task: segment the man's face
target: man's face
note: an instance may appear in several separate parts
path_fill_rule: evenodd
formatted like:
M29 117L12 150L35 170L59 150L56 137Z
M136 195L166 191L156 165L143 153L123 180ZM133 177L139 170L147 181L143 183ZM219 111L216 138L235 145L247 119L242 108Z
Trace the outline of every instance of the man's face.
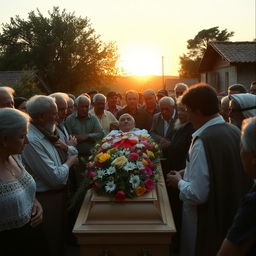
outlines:
M117 105L118 97L116 96L111 96L109 97L108 98L108 104L111 105Z
M137 108L137 106L139 102L139 98L137 94L132 92L131 92L129 93L128 93L126 97L126 101L128 108Z
M172 116L174 111L174 107L171 107L169 103L167 102L161 102L160 105L160 110L162 115L164 119L168 121L169 120L170 120Z
M73 113L74 109L74 101L71 99L69 99L67 103L68 107L67 108L66 116L68 116Z
M105 107L105 103L106 103L104 98L97 98L95 102L94 103L94 107L96 111L104 111Z
M86 99L81 98L78 103L77 109L77 113L79 118L87 118L88 116L89 105L89 101L85 100Z
M229 103L229 116L230 122L240 128L241 128L242 122L244 118L243 113L242 114L241 109L239 105L232 99L231 99Z
M151 94L148 94L144 95L144 100L147 107L150 108L155 107L156 103L156 99L155 95Z
M12 94L11 96L8 92L4 92L0 94L0 108L4 108L8 107L10 108L14 108L14 102Z
M51 132L54 132L56 127L56 124L58 120L58 111L57 106L54 102L54 105L53 103L50 109L47 113L43 114L44 126L44 128Z
M133 129L134 127L135 129L135 123L131 116L127 114L123 114L119 119L119 129L124 132L127 132Z
M58 99L56 99L56 103L58 108L58 123L62 123L65 120L67 108L67 103L64 99L60 98Z
M185 87L177 87L175 90L175 95L176 99L182 95L186 89Z

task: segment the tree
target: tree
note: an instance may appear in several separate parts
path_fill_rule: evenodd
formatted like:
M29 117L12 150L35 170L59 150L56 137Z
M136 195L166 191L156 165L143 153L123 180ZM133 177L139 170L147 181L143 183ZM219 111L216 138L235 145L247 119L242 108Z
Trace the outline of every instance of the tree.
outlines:
M2 29L3 31L0 35L0 70L37 70L39 75L54 92L59 90L69 92L73 92L86 85L93 85L102 83L107 79L113 78L117 72L116 63L118 58L116 45L113 42L107 43L102 42L99 35L96 35L95 30L91 28L90 22L88 18L75 17L74 13L67 13L65 9L60 11L58 7L54 7L52 12L48 11L49 17L44 17L37 8L37 14L33 11L28 14L28 19L24 20L17 16L11 19L9 24L4 24Z
M220 31L218 26L207 29L201 30L194 38L187 41L187 49L189 50L187 54L183 54L183 56L180 56L180 65L181 67L179 71L180 77L187 78L192 78L199 77L198 69L201 61L206 50L208 43L212 41L228 41L230 37L234 36L234 32L228 32L227 29L221 30Z

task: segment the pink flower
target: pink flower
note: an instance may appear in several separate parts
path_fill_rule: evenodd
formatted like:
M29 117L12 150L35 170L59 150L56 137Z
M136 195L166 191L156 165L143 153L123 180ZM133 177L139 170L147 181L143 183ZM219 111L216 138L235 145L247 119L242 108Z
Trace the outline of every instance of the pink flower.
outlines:
M146 142L142 142L143 145L146 146L147 149L150 150L152 149L150 144L149 144Z
M155 168L155 164L152 162L150 162L149 166L153 171Z
M96 177L96 172L88 171L87 174L87 178L90 179L92 179L95 175Z
M149 167L145 165L144 168L147 174L150 176L154 173L153 172Z
M137 161L136 160L138 159L139 155L136 153L130 153L129 159Z
M100 167L101 165L101 163L97 161L96 160L95 165L96 167Z
M150 191L154 189L155 184L152 179L149 178L145 180L144 182L145 188L146 186L147 191Z
M91 170L92 169L94 165L93 162L88 162L87 166L88 170Z
M100 185L96 182L95 181L92 185L92 187L96 192L97 190L99 186Z
M115 194L115 199L118 201L123 201L125 198L125 193L122 191L117 191L116 196Z

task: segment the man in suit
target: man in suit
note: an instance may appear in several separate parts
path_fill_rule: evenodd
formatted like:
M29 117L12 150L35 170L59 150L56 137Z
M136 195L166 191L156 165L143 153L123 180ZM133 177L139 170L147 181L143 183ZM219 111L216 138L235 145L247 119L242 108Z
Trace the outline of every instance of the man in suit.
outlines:
M154 114L153 119L152 126L150 132L151 135L154 140L158 143L159 143L163 153L163 157L166 158L167 154L166 150L167 148L170 144L170 139L172 135L174 129L174 123L176 119L176 115L175 104L174 100L170 97L166 96L162 98L161 98L159 102L160 109L159 113ZM162 160L162 167L164 172L168 170L166 170L166 160Z

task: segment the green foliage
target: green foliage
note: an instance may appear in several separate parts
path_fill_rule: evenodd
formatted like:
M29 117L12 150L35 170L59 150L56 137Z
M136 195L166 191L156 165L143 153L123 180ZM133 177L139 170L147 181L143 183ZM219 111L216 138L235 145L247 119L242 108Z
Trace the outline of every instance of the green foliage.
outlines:
M22 78L14 87L15 92L15 96L20 97L24 97L28 99L34 95L38 94L42 94L42 92L38 87L39 82L28 73L24 73L23 77Z
M86 84L92 85L102 83L107 79L111 78L116 74L117 70L115 66L118 58L116 46L113 42L105 43L100 40L100 36L95 34L95 30L91 28L90 22L88 18L75 17L74 13L67 13L65 9L61 11L58 7L54 7L52 12L48 12L49 17L44 17L39 10L30 12L26 21L17 16L12 18L9 24L4 24L0 36L0 70L13 70L30 69L35 68L40 76L49 87L54 91L60 91L73 92Z
M180 63L181 67L179 71L180 77L187 78L192 78L199 77L198 69L200 64L201 59L202 59L207 47L208 43L212 41L228 41L230 37L234 36L234 32L228 32L227 29L221 30L220 31L218 26L202 30L198 32L198 33L193 39L189 39L187 42L187 46L188 52L187 54L183 54L183 56L180 56Z

